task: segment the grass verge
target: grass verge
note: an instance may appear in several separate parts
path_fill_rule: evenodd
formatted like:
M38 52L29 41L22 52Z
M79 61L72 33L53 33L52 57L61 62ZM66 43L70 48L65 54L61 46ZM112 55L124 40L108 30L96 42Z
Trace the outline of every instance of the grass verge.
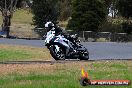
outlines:
M132 65L132 61L104 61L86 62L81 62L77 61L79 62L62 63L46 64L39 64L19 65L21 64L14 65L10 64L6 65L0 65L0 87L5 88L84 88L80 85L79 80L81 76L81 67L84 67L85 69L89 74L90 79L125 79L132 80ZM95 87L98 88L131 88L132 86L132 85L128 85L130 86L97 86ZM94 88L95 86L88 86L85 88Z
M31 60L46 60L51 59L50 55L47 49L43 48L39 48L24 46L20 46L6 45L0 45L0 62L5 61L14 61L12 60L16 61Z
M81 67L84 67L85 70L88 71L90 80L91 79L125 79L132 80L132 61L118 61L114 60L116 61L104 61L84 62L80 62L74 61L76 62L63 63L35 64L0 64L0 88L84 88L80 85L79 80L81 76ZM0 45L0 61L4 61L21 60L21 61L26 60L41 60L41 61L50 59L51 57L49 53L46 49L32 47L22 46ZM98 88L105 88L103 87L112 88L132 88L132 85L128 86L96 86ZM92 88L95 87L95 86L88 86L88 88Z

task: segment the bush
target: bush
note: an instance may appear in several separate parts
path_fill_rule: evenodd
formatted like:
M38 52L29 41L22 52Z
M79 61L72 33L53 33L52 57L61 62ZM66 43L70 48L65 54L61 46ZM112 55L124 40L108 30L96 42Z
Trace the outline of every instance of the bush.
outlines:
M105 22L99 29L100 32L116 32L117 33L124 32L122 28L122 25L120 24L114 24L111 22Z
M124 22L123 24L122 22L122 27L125 33L126 33L130 34L132 31L132 23L130 22Z
M101 23L105 20L106 16L106 6L105 8L103 0L74 0L73 3L73 5L71 6L73 6L71 19L69 21L68 25L66 29L74 30L85 31L92 31L96 32L97 31L100 24L103 24Z
M58 19L59 11L58 13L57 1L59 0L38 0L40 1L36 0L33 0L32 11L32 12L34 15L33 19L34 25L37 25L37 27L44 27L44 24L45 22L50 20L51 21L56 21Z

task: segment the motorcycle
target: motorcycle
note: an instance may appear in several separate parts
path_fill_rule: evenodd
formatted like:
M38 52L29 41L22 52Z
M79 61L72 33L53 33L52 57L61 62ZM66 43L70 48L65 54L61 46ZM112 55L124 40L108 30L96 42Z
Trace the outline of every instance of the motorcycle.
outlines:
M48 31L45 37L45 47L46 45L49 50L51 55L55 60L59 60L72 59L88 60L89 58L89 53L87 49L80 43L80 40L78 40L77 34L73 35L71 35L71 39L72 37L73 39L75 43L75 44L64 37L64 35L60 33L59 35L55 36L55 28L53 28L49 31Z

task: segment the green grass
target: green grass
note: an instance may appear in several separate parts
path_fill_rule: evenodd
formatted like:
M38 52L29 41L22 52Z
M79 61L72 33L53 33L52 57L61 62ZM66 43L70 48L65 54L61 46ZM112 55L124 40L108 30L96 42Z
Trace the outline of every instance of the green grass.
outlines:
M31 60L46 60L51 59L50 54L47 49L39 48L35 47L21 46L6 45L1 45L0 43L0 62L9 61L16 61Z
M59 88L63 88L70 87L74 88L80 86L78 83L78 80L73 80L73 76L72 78L71 75L66 75L59 73L58 74L50 75L29 75L24 77L19 75L15 76L12 76L8 77L5 79L0 78L1 82L0 80L0 85L5 88L10 88L8 87L13 88L24 88L22 87L29 88L36 88L34 87L39 88L54 88L52 87Z
M33 58L35 56L33 54L27 51L22 51L16 50L18 51L14 50L0 50L0 61L6 61L11 60L9 61L16 60L21 60Z
M73 62L67 63L41 64L6 64L0 64L0 88L84 88L80 85L79 80L81 77L81 67L84 67L85 71L87 71L89 75L89 78L94 80L95 79L123 79L132 80L132 61L118 61L114 60L116 61L104 61L84 62ZM51 58L49 52L45 49L31 47L21 46L14 46L4 45L0 45L0 61L24 60L34 60L33 58L38 61L40 57L43 60L45 60L48 58ZM96 88L132 88L132 85L128 86L96 86ZM88 86L85 88L95 88L95 86ZM43 59L43 58L47 58L46 59Z
M72 63L58 64L50 65L51 69L43 70L45 68L39 68L43 71L40 73L36 68L36 72L35 70L30 72L31 71L27 71L30 73L26 74L19 74L19 70L18 72L13 72L7 75L3 76L0 77L0 87L3 88L85 88L80 85L79 80L81 76L81 69L80 65L83 66L85 66L85 72L86 70L89 74L89 78L92 79L125 79L132 80L132 66L129 61L121 61L121 62L116 61L108 62L108 63L104 65L105 61L101 61L103 62L92 62L84 63L86 62L78 63L80 62ZM87 86L86 88L123 88L132 88L132 85L128 86ZM91 64L95 65L92 68L88 66L92 65ZM119 64L121 67L118 68ZM124 62L127 63L124 65ZM117 63L117 66L114 64ZM124 68L125 65L126 66L125 69ZM123 66L123 69L120 68L122 68ZM52 73L51 71L52 69ZM106 66L107 65L109 66ZM98 67L99 66L101 67Z

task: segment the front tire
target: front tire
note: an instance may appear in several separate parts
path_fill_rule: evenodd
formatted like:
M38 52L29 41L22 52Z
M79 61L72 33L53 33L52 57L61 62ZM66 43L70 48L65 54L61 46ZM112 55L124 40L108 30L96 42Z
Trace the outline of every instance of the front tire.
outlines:
M85 51L82 51L79 58L81 59L79 60L88 60L89 58L89 53L86 49Z
M51 56L56 60L65 60L65 54L63 49L62 48L62 47L57 46L59 47L59 51L57 53L56 48L53 44L53 46L49 46L51 47L49 48Z

